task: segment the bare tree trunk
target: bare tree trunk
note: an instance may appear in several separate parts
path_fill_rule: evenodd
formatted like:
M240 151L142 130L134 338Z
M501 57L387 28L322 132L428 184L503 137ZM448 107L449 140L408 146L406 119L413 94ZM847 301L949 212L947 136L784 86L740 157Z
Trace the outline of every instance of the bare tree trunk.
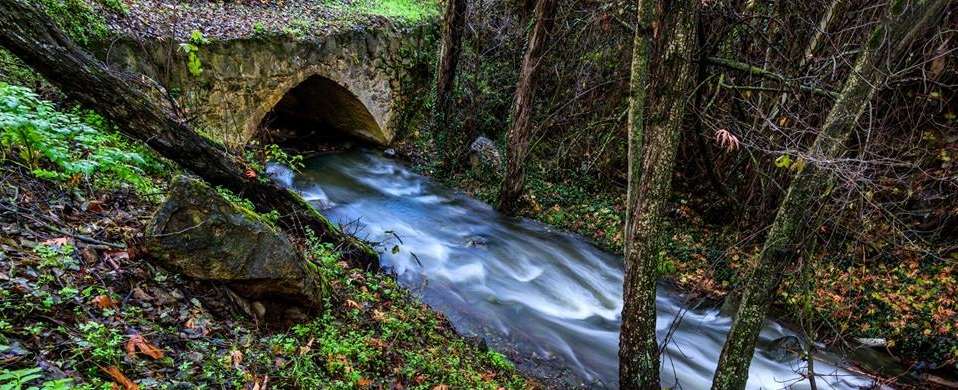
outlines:
M799 254L805 215L813 202L823 197L830 180L828 174L816 168L814 162L809 162L806 167L796 172L772 224L760 255L759 263L754 270L746 287L734 321L722 351L712 385L712 390L727 390L744 389L748 378L748 371L757 337L764 323L768 307L788 265L795 262ZM809 152L810 158L824 162L840 157L845 151L844 145L884 77L884 72L877 66L889 54L895 53L887 48L901 40L905 31L899 25L915 16L935 12L946 4L948 0L894 0L890 6L888 21L879 24L870 35Z
M508 132L507 159L506 173L500 190L498 208L502 212L509 214L514 213L523 190L524 182L524 164L529 151L529 145L533 130L531 120L538 69L539 63L543 53L545 40L549 34L556 9L556 0L538 0L535 9L535 24L531 32L526 52L524 58L512 108L512 123Z
M626 226L624 300L620 338L620 386L625 389L659 389L659 350L656 338L656 317L655 302L658 254L661 246L660 223L664 208L670 196L673 171L682 125L696 73L694 58L696 47L696 0L665 1L659 0L641 0L638 4L638 25L634 40L630 90L628 149L629 172L627 201L628 205Z
M461 52L466 10L466 0L446 0L446 6L443 20L440 55L436 75L436 85L432 129L436 132L441 155L440 163L448 167L458 165L458 161L451 161L460 159L463 153L466 140L450 127L449 120L452 104L451 99L455 80L458 69L458 64Z
M299 196L283 188L271 180L250 173L243 161L225 151L222 147L199 135L168 107L160 105L138 87L148 87L138 76L120 73L112 70L79 47L57 28L51 19L30 0L0 0L0 43L65 93L99 113L117 125L123 134L143 142L162 155L209 182L229 189L250 199L260 211L276 210L281 214L280 223L290 232L300 232L305 226L325 240L339 243L347 256L361 264L374 265L378 262L378 256L370 247L353 237L343 233Z

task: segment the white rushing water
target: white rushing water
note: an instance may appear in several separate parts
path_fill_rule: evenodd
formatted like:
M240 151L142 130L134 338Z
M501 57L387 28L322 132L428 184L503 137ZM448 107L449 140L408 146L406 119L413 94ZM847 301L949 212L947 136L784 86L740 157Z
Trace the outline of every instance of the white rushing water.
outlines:
M423 301L445 314L462 334L482 336L490 346L517 360L521 369L536 375L554 377L546 382L600 388L617 388L618 331L622 304L623 271L620 257L600 250L587 240L534 221L504 217L486 204L436 184L405 167L402 163L379 156L376 152L353 152L321 156L311 160L299 175L279 166L270 166L270 174L324 209L326 214L362 238L383 243L382 265L396 273L398 281L421 296ZM662 341L676 317L682 317L668 342L662 368L663 386L687 389L708 389L731 319L714 308L692 309L682 294L661 283L657 297L657 331ZM770 320L763 332L750 369L748 389L809 388L808 380L804 379L805 363L781 345L797 341L795 333ZM841 367L836 356L823 352L815 363L818 388L853 389L871 386L872 381Z

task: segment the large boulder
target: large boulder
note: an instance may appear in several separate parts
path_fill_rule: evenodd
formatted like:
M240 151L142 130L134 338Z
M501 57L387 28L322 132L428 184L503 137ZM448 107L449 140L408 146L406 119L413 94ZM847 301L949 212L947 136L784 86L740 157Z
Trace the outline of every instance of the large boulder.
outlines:
M146 254L166 268L194 279L223 282L244 298L268 300L321 308L325 289L320 277L307 269L304 258L285 234L256 212L225 198L204 182L187 176L180 176L175 179L168 197L147 226L143 248Z

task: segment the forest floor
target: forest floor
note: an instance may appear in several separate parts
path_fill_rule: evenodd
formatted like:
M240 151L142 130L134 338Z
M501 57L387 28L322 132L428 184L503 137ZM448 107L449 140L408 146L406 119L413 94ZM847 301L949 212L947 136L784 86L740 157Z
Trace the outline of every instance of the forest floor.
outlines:
M136 249L144 227L161 200L170 176L177 170L145 149L122 139L97 114L79 109L59 107L42 100L28 90L0 83L0 324L0 387L101 388L114 383L125 389L145 388L224 387L256 389L281 388L499 389L533 387L504 356L456 334L447 320L414 298L390 276L350 269L330 244L304 243L304 254L320 263L333 291L322 314L290 325L260 323L245 313L225 287L214 283L193 281L158 267Z
M125 35L144 38L168 37L172 36L181 41L187 41L194 30L211 39L230 39L282 34L300 37L323 35L344 29L360 29L381 27L387 24L417 23L439 14L435 3L424 0L371 0L348 2L311 1L303 0L215 2L210 1L184 2L172 0L137 0L110 7L111 1L92 2L112 12L105 12L110 29Z

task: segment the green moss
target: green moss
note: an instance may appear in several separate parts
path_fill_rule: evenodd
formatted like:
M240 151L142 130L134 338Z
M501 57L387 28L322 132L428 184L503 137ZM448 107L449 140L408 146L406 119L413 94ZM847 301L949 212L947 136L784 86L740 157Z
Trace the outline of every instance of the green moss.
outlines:
M274 230L278 228L279 213L275 210L265 213L261 213L257 211L255 205L249 200L236 194L225 187L217 186L215 189L219 195L238 209L251 219L265 223ZM198 180L197 183L204 183Z
M94 10L90 4L83 0L36 0L42 5L47 13L58 26L73 40L82 46L86 46L93 42L101 40L108 35L108 28L101 14Z

